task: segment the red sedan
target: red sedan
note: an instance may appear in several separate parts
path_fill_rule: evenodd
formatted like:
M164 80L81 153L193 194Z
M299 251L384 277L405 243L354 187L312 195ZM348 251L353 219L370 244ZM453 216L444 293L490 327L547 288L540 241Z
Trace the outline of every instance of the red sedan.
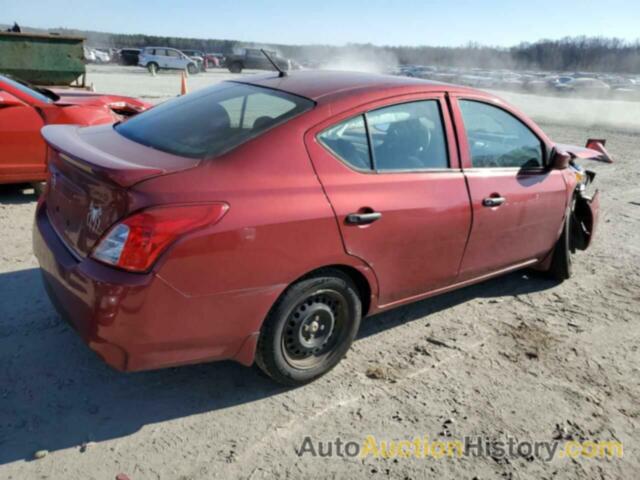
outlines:
M570 277L572 253L590 244L598 209L598 195L586 194L593 174L574 164L577 157L609 161L602 141L591 140L589 149L556 145L533 122L496 97L472 89L406 78L347 73L301 71L280 78L271 74L222 83L171 101L117 125L86 128L53 125L42 130L49 145L50 188L37 209L34 246L51 300L92 348L114 368L129 371L224 359L258 365L275 380L287 384L305 383L325 373L339 362L354 339L362 317L525 267L547 270L560 280Z
M0 75L0 184L7 183L40 182L46 179L46 145L39 132L43 126L53 124L75 124L87 126L115 122L149 108L149 104L132 98L112 95L102 95L89 92L69 90L53 90L33 86L21 81Z

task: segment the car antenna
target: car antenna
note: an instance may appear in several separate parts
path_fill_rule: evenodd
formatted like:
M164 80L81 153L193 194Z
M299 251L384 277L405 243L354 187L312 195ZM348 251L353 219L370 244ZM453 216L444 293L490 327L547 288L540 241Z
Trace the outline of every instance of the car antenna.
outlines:
M264 49L260 49L261 53L265 56L272 65L279 73L278 77L283 77L287 76L287 72L286 71L281 69L277 64L271 57Z

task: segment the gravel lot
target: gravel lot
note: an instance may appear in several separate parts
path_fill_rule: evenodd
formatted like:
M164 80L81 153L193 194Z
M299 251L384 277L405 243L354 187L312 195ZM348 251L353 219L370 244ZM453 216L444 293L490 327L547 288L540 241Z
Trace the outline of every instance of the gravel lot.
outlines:
M582 144L588 136L607 138L614 166L597 165L597 181L604 197L596 243L576 259L574 278L560 285L530 272L517 273L367 319L348 357L330 375L298 390L277 387L255 370L225 362L126 375L108 369L60 319L45 296L31 246L31 224L36 198L18 187L0 187L0 479L112 479L125 472L131 479L281 478L634 478L640 470L640 103L611 102L607 109L636 112L617 123L593 125L578 113L585 106L575 102L575 124L566 109L574 108L574 102L563 98L563 113L556 114L559 105L533 96L505 95L542 122L540 125L558 141ZM559 458L546 462L538 458L320 458L295 455L307 435L316 441L333 441L336 437L360 443L370 433L379 439L479 435L493 439L552 441L558 429L566 439L618 440L624 443L624 459ZM92 67L88 78L99 90L139 95L158 101L179 92L179 75L163 73L152 79L145 71L120 67ZM192 89L229 76L227 73L209 73L188 79ZM34 452L47 449L46 458L33 460Z

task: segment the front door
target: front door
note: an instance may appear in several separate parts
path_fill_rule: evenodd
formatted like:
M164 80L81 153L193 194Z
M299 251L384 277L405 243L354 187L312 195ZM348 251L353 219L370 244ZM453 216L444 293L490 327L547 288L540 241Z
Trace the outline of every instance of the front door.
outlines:
M347 252L367 262L375 273L379 286L379 305L385 306L411 298L452 283L457 275L471 223L469 200L464 177L459 167L449 115L442 95L434 95L428 98L412 96L401 103L378 103L365 110L361 108L341 115L308 132L306 140L314 165L336 215Z
M460 141L461 160L468 182L473 212L473 226L460 271L461 281L520 264L532 263L545 257L553 247L562 227L567 198L565 182L560 171L547 169L545 159L549 146L542 138L542 133L533 125L527 125L502 105L493 104L478 98L462 97L453 100L453 110Z

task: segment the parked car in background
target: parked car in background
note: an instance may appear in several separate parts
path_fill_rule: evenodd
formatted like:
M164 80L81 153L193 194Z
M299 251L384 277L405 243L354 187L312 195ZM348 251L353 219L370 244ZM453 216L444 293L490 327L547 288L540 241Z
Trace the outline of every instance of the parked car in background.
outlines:
M55 90L32 86L25 82L6 76L0 75L0 183L21 183L32 182L39 188L39 182L44 181L47 175L46 146L40 132L45 125L60 124L93 125L117 122L150 108L150 104L128 97L92 93L87 91Z
M146 68L152 73L165 69L184 70L191 74L197 74L200 70L197 60L191 58L179 50L166 47L146 47L140 52L138 65Z
M83 52L84 60L87 62L91 63L96 62L96 57L95 50L92 49L85 46L84 48L83 46Z
M97 63L107 63L111 62L111 56L109 52L99 49L94 49Z
M546 78L547 86L556 90L561 91L567 91L571 89L571 85L575 79L573 77L566 75L553 75Z
M219 53L207 53L206 52L205 57L207 60L209 67L218 68L224 67L225 65L225 58L223 54Z
M118 60L121 65L132 66L137 66L139 62L139 56L142 49L130 48L126 48L118 50Z
M205 59L205 55L202 51L196 50L181 50L184 54L193 59L197 62L201 72L206 70Z
M587 148L555 144L535 123L494 95L467 88L410 78L351 73L302 71L283 76L270 74L217 84L165 103L114 127L51 126L42 130L50 148L51 182L64 187L49 189L37 209L34 248L52 302L95 352L115 368L128 371L230 358L247 365L254 362L275 380L292 385L308 382L332 369L348 351L363 317L529 266L545 271L562 281L570 276L573 252L589 246L597 220L599 196L589 190L594 175L577 166L576 159L609 160L601 140L590 140Z
M273 66L260 49L244 48L240 48L235 53L225 56L225 64L231 73L241 73L243 69L253 69L274 70ZM272 59L281 69L286 71L291 69L291 62L281 57L274 51L265 50Z
M83 47L84 55L85 60L90 63L109 63L111 60L111 55L107 52L99 49L87 47Z
M610 86L606 83L598 79L594 78L581 77L575 79L570 85L572 90L587 93L598 94L602 94L607 93L611 90Z

